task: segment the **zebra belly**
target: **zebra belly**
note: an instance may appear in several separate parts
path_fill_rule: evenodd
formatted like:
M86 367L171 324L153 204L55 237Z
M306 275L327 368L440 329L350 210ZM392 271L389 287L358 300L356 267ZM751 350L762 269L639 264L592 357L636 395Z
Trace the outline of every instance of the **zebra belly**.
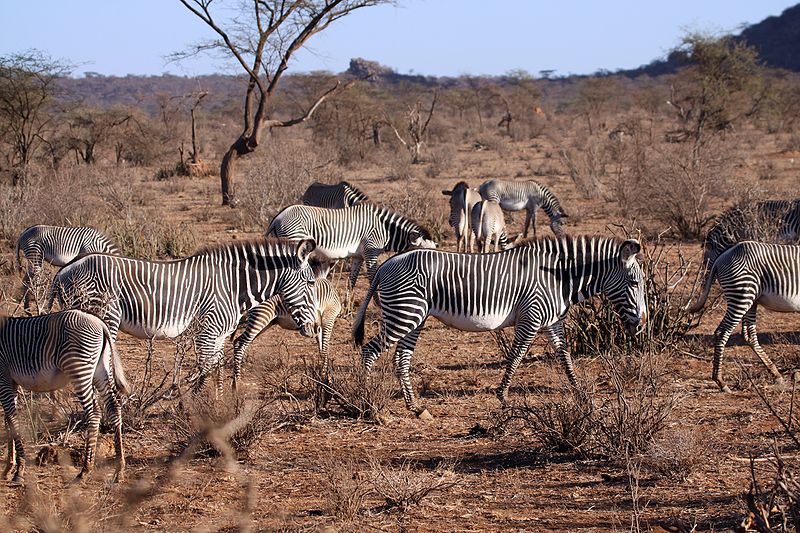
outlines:
M447 325L462 331L470 331L475 332L490 331L515 324L516 314L513 310L505 311L500 311L493 313L486 313L478 315L470 315L456 314L439 310L431 310L430 315L435 317Z
M760 305L771 310L781 312L800 312L800 294L786 295L771 293L762 293L757 302Z
M527 199L504 199L500 201L501 208L510 211L518 211L526 209L527 203Z
M36 392L47 392L57 390L65 387L70 381L68 376L57 368L53 368L38 373L35 377L19 374L12 375L12 379L20 386L25 389Z
M184 332L188 327L190 321L181 321L157 326L123 322L120 328L123 331L135 337L143 339L152 338L175 338Z
M359 242L351 245L335 246L318 244L315 252L326 257L326 259L342 259L359 255Z

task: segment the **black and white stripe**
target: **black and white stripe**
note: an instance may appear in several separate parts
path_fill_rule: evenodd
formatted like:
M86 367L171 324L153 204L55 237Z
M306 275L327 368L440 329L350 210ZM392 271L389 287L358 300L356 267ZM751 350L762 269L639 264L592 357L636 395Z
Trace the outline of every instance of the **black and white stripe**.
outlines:
M515 335L505 374L496 395L504 402L512 376L537 332L543 328L547 330L571 382L577 383L570 355L566 350L563 321L570 306L597 293L604 293L613 303L629 330L636 331L646 316L644 277L635 255L641 249L638 242L595 237L545 239L526 242L513 249L491 254L463 254L424 250L415 250L390 258L380 267L356 316L353 332L356 345L363 344L365 311L376 292L382 315L381 333L363 346L362 355L365 367L369 369L379 355L396 343L395 368L402 385L407 407L418 413L422 412L414 397L409 377L410 359L425 321L430 315L461 331L489 331L515 325Z
M80 255L91 253L106 253L114 255L119 255L120 251L115 243L108 237L98 230L90 227L70 227L35 225L24 230L19 236L16 247L16 257L18 268L22 270L21 252L27 261L27 266L23 278L23 284L26 290L24 298L24 308L29 310L30 304L31 281L42 271L44 261L60 268Z
M52 314L23 318L0 318L0 397L9 434L7 463L3 478L14 469L14 482L22 482L25 466L25 452L17 416L17 396L19 388L40 392L59 390L70 383L86 415L87 427L84 464L78 478L82 477L92 471L101 413L94 390L104 397L109 420L115 431L115 445L118 480L123 477L125 462L122 441L122 426L118 393L126 393L128 386L108 328L98 317L80 311L70 310Z
M489 180L480 185L479 191L483 199L497 201L504 210L511 211L526 210L526 218L523 231L524 237L528 236L529 227L533 227L533 235L536 236L536 211L538 207L542 208L551 220L550 228L557 237L563 235L562 220L567 216L554 194L546 187L532 180L521 182L517 182L498 180Z
M139 338L173 338L183 333L192 323L200 326L195 341L201 372L198 386L202 386L206 374L220 361L225 338L233 333L243 313L276 294L280 295L301 332L308 337L313 334L315 319L312 294L315 278L307 260L316 245L308 239L295 244L281 240L259 239L217 246L180 260L170 261L146 261L101 254L93 254L80 258L61 269L54 279L52 293L69 306L87 306L104 299L104 318L115 340L119 329Z
M317 254L329 260L352 258L351 272L349 280L351 289L355 285L362 263L366 264L369 280L373 278L379 255L384 252L401 252L413 247L432 248L436 246L425 229L416 222L389 209L368 204L363 204L341 209L330 209L299 205L289 206L275 216L266 234L291 240L312 239L317 243Z
M498 249L505 250L511 247L512 243L508 241L503 211L498 202L489 200L482 200L473 206L471 214L471 224L473 235L478 246L478 251L485 253L489 251L489 246L493 244L493 250L498 252Z
M725 347L736 325L741 321L744 338L775 378L781 380L781 374L758 342L756 328L757 305L779 312L800 312L800 245L783 245L744 241L730 248L719 256L713 264L705 283L704 290L697 302L690 308L690 312L698 312L706 303L714 278L718 280L723 291L727 306L725 314L715 333L712 378L722 390L729 391L720 374L721 365Z
M316 182L310 185L305 192L301 202L305 205L328 208L342 208L369 202L369 199L364 192L347 182L343 181L337 184L327 184Z
M466 182L460 181L454 187L452 191L442 190L442 194L450 198L449 202L450 206L449 224L453 228L457 242L457 251L474 251L473 231L471 229L471 214L474 205L482 200L480 194L477 190L470 188Z

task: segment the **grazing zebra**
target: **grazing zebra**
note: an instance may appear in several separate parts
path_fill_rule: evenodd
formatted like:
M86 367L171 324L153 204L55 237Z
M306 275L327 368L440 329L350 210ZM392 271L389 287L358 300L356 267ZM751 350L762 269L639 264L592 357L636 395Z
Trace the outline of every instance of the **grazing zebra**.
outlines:
M201 388L208 372L221 363L224 340L234 332L243 313L278 293L304 336L313 336L315 317L312 295L315 278L308 262L309 255L316 247L311 239L292 244L286 241L257 239L216 246L184 259L169 261L146 261L102 254L91 254L78 259L62 268L55 277L51 291L50 306L57 295L63 306L73 307L102 306L101 313L115 341L119 329L139 338L173 338L183 333L195 323L199 328L195 341L200 371L196 387Z
M771 310L781 312L800 312L800 245L783 245L744 241L723 252L713 264L706 280L703 292L698 300L689 310L694 313L700 311L706 302L714 279L718 279L726 301L726 312L715 332L712 378L723 392L730 391L720 375L723 353L730 336L738 323L742 322L743 337L779 383L783 377L758 342L756 327L757 305L761 305Z
M498 245L502 250L506 250L514 245L507 238L504 215L499 203L495 201L483 200L473 206L471 214L471 224L473 235L478 245L478 250L483 253L488 252L490 243L494 243L494 251L498 251Z
M747 206L734 206L722 214L707 234L703 244L704 251L703 264L706 273L722 253L739 242L748 240L784 244L796 243L800 238L800 198L791 201L781 200L771 200L758 202Z
M268 235L294 240L299 239L313 239L317 245L317 254L329 260L352 258L349 286L351 290L355 285L362 263L366 264L368 278L372 280L376 269L378 256L383 252L401 252L413 247L432 248L436 246L427 230L414 221L389 209L368 204L361 204L349 208L331 209L299 205L289 206L276 215L267 231Z
M235 390L240 379L245 351L258 335L275 324L287 330L298 330L280 296L275 295L249 311L245 328L243 332L234 342L234 362L233 385ZM341 303L335 289L327 279L322 277L317 279L313 294L313 301L316 317L316 334L319 352L322 365L322 378L324 383L328 383L329 373L329 346L334 324L342 309Z
M577 386L577 380L564 338L563 322L570 305L602 292L610 299L630 331L636 331L646 316L645 290L643 272L634 255L641 250L638 242L596 237L565 237L529 241L509 250L492 254L461 254L427 250L414 250L390 258L379 268L366 296L357 312L353 328L354 341L359 346L363 344L365 313L370 301L377 292L382 318L381 333L363 346L362 357L365 368L369 370L381 353L397 343L394 359L396 373L401 383L407 408L424 417L429 416L416 402L409 377L410 360L427 316L434 316L446 324L463 331L489 331L515 325L515 335L502 381L496 392L499 399L505 403L510 380L539 329L546 329L571 383Z
M482 200L478 191L469 187L466 182L460 181L454 187L452 191L442 190L442 195L449 196L450 209L449 224L453 228L457 242L457 251L461 251L465 252L474 250L473 232L471 230L471 213L474 205Z
M315 182L308 187L303 196L302 203L305 205L328 208L342 208L369 202L367 195L360 190L346 181L343 181L337 184L326 184Z
M116 245L108 237L98 230L90 227L69 227L37 225L27 228L19 236L16 247L16 258L18 269L22 271L21 251L27 261L27 266L23 278L23 283L25 290L24 307L27 311L30 307L31 283L42 270L44 261L60 268L80 255L91 253L105 253L117 255L121 252Z
M536 235L536 209L541 206L551 221L550 228L557 237L563 235L562 219L567 217L558 200L548 188L533 181L516 182L497 180L489 180L482 183L479 189L481 197L486 200L493 200L499 202L502 208L509 211L515 211L526 210L526 217L523 234L527 239L529 227L532 227L534 238Z
M8 455L3 479L14 469L12 483L22 483L25 466L25 451L17 417L17 395L20 388L38 392L55 391L70 383L85 413L87 425L83 468L78 475L79 480L93 470L101 413L94 390L104 397L109 420L115 431L115 449L117 461L116 477L119 481L123 481L125 464L122 437L122 425L118 393L127 394L128 385L109 330L102 320L83 311L69 310L57 313L24 318L0 317L0 396L8 432Z

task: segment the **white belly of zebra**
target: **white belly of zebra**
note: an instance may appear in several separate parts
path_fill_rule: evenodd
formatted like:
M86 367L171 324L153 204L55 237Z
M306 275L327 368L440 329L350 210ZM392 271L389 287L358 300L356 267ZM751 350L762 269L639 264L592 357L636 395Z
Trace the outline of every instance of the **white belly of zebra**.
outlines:
M455 314L440 310L431 310L430 314L449 326L462 331L470 331L474 332L489 331L513 325L516 319L516 313L512 310L471 315Z
M505 199L500 202L500 206L504 209L510 211L517 211L521 210L526 209L527 203L527 199L516 199L513 198L509 199Z
M800 312L800 294L789 295L785 295L768 292L764 292L758 299L758 304L770 310L781 312Z
M190 321L175 321L175 322L164 324L158 326L152 325L146 325L135 323L123 323L120 329L133 336L139 338L175 338L184 332L188 328Z
M322 244L317 246L315 252L322 255L326 258L331 260L338 259L342 259L359 255L360 249L359 243L355 243L341 246L322 245Z
M55 367L46 371L38 373L35 377L19 374L13 375L12 378L18 385L27 390L38 392L47 392L57 390L66 386L70 381L68 376Z

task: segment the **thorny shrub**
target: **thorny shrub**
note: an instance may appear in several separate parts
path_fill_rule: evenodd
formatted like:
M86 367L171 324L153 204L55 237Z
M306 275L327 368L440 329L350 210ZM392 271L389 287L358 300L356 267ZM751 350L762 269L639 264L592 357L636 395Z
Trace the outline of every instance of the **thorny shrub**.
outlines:
M239 224L244 230L265 231L274 216L282 209L287 206L300 203L306 188L313 182L331 182L333 171L329 161L323 161L311 147L296 146L281 142L272 142L265 146L259 158L255 159L243 175L237 191L237 203L240 220Z
M715 443L713 435L700 429L689 427L672 427L661 433L651 444L642 457L643 466L649 470L663 477L681 482L685 481L694 473L699 471L709 463Z
M361 463L351 456L341 459L330 454L325 456L322 462L322 467L326 476L325 482L326 488L323 492L327 500L330 514L344 521L352 521L356 519L371 491L369 479L360 467Z
M421 468L410 461L404 460L397 466L383 463L373 459L370 463L370 470L371 484L375 493L384 500L387 508L405 512L411 507L417 505L432 492L445 490L458 484L457 477L453 470L454 464L448 461L442 461L432 470Z
M388 413L390 402L396 391L397 381L392 372L390 358L385 354L377 360L370 372L366 372L362 366L360 355L357 351L353 350L349 359L343 367L337 369L336 377L330 387L331 400L335 403L345 416L369 421L382 422Z

